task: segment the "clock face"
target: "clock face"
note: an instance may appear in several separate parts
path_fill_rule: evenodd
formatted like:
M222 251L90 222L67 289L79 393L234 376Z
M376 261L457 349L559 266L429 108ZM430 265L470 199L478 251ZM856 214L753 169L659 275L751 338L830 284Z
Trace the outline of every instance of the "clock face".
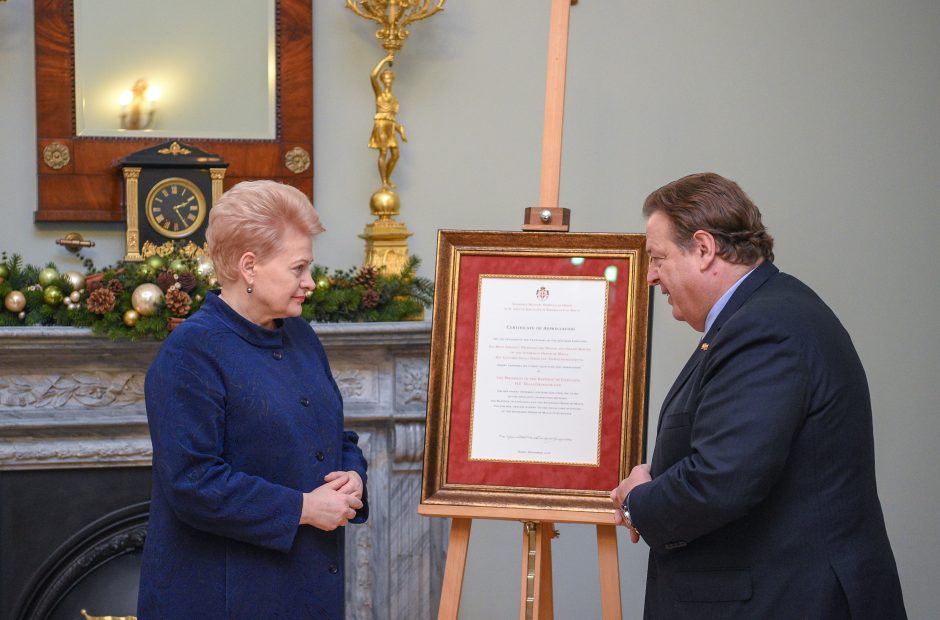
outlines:
M187 237L201 227L207 213L206 200L201 190L189 180L177 177L163 179L153 187L147 197L144 207L147 219L155 231L166 237L175 239Z

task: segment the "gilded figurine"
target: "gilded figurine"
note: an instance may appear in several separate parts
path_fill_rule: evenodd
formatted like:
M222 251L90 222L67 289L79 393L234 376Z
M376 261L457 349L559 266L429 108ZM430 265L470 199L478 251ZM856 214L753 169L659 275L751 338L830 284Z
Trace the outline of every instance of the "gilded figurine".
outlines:
M375 67L371 73L371 81L375 96L375 106L374 124L368 147L379 150L378 159L378 170L384 189L394 188L395 184L390 179L399 157L399 145L395 134L398 133L403 141L408 142L403 127L396 119L400 104L392 91L395 74L391 69L394 58L393 54L388 54ZM387 64L389 68L382 69Z

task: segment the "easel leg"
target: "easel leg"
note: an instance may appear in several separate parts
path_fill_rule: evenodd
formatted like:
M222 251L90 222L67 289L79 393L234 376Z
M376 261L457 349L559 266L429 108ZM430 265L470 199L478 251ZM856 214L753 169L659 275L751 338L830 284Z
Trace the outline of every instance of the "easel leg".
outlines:
M553 591L551 541L554 537L554 523L541 522L537 536L537 544L541 553L536 574L536 593L534 615L533 617L539 620L553 620Z
M553 614L552 566L551 555L551 541L554 536L554 523L538 522L525 522L523 539L520 620L552 620Z
M452 521L450 534L438 616L438 620L456 620L458 616L462 586L468 551L471 519L461 518L454 518Z
M597 525L597 533L599 568L602 609L602 620L620 620L622 616L618 553L616 527L612 525Z

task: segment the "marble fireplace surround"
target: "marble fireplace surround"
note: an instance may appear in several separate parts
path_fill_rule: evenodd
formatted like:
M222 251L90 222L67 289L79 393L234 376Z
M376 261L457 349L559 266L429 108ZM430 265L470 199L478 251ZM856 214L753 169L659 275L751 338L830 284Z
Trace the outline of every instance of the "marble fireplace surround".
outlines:
M326 348L335 378L343 394L347 427L357 431L369 464L371 515L368 524L349 528L347 535L347 619L419 619L436 617L449 522L417 516L421 479L430 341L430 322L318 324L314 327ZM143 399L143 377L160 344L155 342L112 342L79 328L22 327L0 329L0 472L18 470L130 467L150 467L151 451Z

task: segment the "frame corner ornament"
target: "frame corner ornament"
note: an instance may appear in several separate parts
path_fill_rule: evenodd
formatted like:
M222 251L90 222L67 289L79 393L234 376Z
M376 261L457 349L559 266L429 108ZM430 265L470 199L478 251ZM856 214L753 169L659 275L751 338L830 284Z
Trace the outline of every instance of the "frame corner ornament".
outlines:
M284 157L285 165L289 170L295 174L299 174L307 170L311 164L311 159L309 153L304 149L300 147L295 147L286 153Z
M68 165L71 160L71 156L69 148L64 144L57 142L52 142L44 147L43 152L43 160L46 165L54 170L58 170Z

